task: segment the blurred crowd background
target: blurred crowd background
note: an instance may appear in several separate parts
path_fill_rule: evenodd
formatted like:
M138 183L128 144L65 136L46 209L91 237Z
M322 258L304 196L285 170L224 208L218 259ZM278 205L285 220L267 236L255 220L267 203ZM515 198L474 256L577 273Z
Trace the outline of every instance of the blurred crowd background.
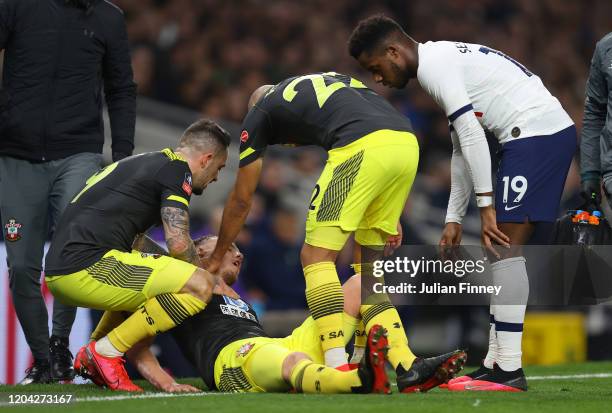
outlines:
M126 13L136 81L140 95L197 111L203 116L239 123L245 115L248 96L258 85L276 82L290 76L320 71L337 71L359 78L388 99L414 123L421 146L420 172L404 217L405 243L437 243L444 217L450 183L450 142L446 117L414 81L405 91L391 91L374 84L347 53L346 42L353 27L361 19L375 13L384 13L398 20L410 35L420 42L431 40L453 40L485 44L511 55L541 77L552 93L559 98L580 129L585 85L590 60L596 41L611 29L612 2L605 0L576 1L556 0L425 0L399 1L337 0L332 2L320 0L114 0ZM264 163L265 169L248 227L241 235L240 244L247 256L241 285L271 308L304 308L303 281L298 254L302 238L303 220L311 190L325 159L325 153L317 149L272 151ZM568 179L562 210L577 206L579 180L575 164ZM220 205L199 218L203 232L214 231L218 226L221 210ZM465 225L467 242L477 242L479 220L473 207ZM495 156L495 142L490 140L491 152ZM344 263L348 263L350 255L345 253Z
M447 40L485 44L515 58L540 77L581 129L585 82L596 41L612 30L612 2L608 0L332 0L111 0L125 11L132 52L132 62L139 95L139 114L153 102L163 102L162 109L147 109L151 118L166 118L176 111L218 120L235 134L233 146L238 147L238 135L250 93L261 84L276 83L290 76L322 71L337 71L358 78L387 98L413 122L421 146L420 170L403 217L404 243L437 244L442 230L449 193L451 147L446 116L413 80L406 90L394 91L377 86L347 53L346 41L357 21L377 12L395 18L416 41ZM306 307L304 281L299 256L310 195L327 156L320 148L269 149L251 215L237 242L246 257L237 289L258 307L270 335L284 334L304 318ZM488 314L483 308L431 308L401 310L410 333L415 322L419 324L419 335L410 334L411 346L422 353L458 346L469 347L475 355L474 365L487 344ZM225 195L233 182L235 166L231 166L203 197L215 202L195 211L192 222L193 237L218 231ZM606 335L600 345L589 345L589 358L612 357L609 345L612 329L609 317L595 307L589 314L590 344ZM576 160L569 173L560 212L579 206L579 170ZM136 145L147 141L150 146L172 146L177 135L170 135L165 143L152 139L159 129L137 120ZM464 222L464 243L478 245L480 220L473 204ZM346 250L341 256L337 267L343 280L350 276L351 250ZM547 243L547 227L537 235L535 243ZM488 139L494 161L497 148L495 139ZM152 232L153 237L163 242L162 230ZM593 355L591 349L606 353ZM169 352L172 360L177 352Z

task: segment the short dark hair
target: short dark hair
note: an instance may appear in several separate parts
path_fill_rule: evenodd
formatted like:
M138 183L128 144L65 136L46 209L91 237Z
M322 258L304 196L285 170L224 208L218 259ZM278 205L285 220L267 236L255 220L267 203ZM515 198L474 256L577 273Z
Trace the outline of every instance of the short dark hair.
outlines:
M217 146L217 149L225 149L230 146L231 138L229 133L217 123L208 119L200 119L189 126L184 132L179 141L179 148L190 148L204 150Z
M364 52L369 53L373 51L380 46L383 41L387 39L390 35L398 32L403 33L401 26L394 20L382 14L378 14L369 17L359 22L357 26L353 31L348 42L348 48L350 55L356 59Z

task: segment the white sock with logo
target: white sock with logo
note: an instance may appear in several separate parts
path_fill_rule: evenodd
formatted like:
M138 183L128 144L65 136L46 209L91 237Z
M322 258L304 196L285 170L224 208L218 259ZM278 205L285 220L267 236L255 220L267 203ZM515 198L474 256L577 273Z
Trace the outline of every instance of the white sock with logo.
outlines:
M339 348L332 348L325 351L325 363L327 367L335 368L345 364L347 364L347 358L345 348L337 347Z
M95 344L95 351L99 354L105 357L120 357L124 354L114 347L114 346L110 341L107 336L106 336L99 340Z
M522 344L522 336L524 319L529 292L529 282L525 264L525 258L521 256L501 260L491 265L494 285L501 286L500 296L493 296L492 301L494 305L495 329L497 340L497 353L495 361L503 371L513 371L521 368Z
M486 368L492 369L496 361L497 355L497 341L495 325L495 307L492 303L490 306L490 323L489 342L488 351L483 363Z
M356 364L360 363L365 353L365 347L355 346L350 360L351 365L352 364Z

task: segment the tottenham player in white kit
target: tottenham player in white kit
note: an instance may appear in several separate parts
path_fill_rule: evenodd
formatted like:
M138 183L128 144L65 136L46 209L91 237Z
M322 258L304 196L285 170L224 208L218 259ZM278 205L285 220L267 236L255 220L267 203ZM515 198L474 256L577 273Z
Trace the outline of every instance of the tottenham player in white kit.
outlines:
M549 93L538 76L504 53L481 45L445 41L418 43L406 34L396 22L384 16L377 15L360 22L349 39L349 52L367 70L373 74L375 81L389 87L403 88L415 76L421 86L442 108L449 120L453 147L451 164L452 180L445 227L440 242L441 247L457 245L461 242L461 221L465 214L472 191L476 193L481 219L482 241L493 261L491 268L494 283L502 287L502 298L491 298L491 322L488 354L478 370L449 382L449 390L526 391L527 384L521 365L521 343L524 317L529 291L528 277L520 246L528 241L534 231L534 222L555 222L567 173L577 146L576 130L573 122L556 98ZM493 133L502 147L494 198L491 174L491 161L484 129Z

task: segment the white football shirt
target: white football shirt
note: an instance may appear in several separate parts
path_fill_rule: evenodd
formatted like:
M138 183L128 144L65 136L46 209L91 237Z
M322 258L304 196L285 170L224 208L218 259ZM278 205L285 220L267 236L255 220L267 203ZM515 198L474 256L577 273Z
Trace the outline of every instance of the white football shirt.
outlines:
M573 122L560 103L546 88L539 77L531 72L515 60L501 52L481 45L444 41L419 44L418 49L419 61L417 77L420 84L445 112L451 123L460 116L468 111L473 111L483 128L493 133L502 144L514 139L553 134L571 126Z

